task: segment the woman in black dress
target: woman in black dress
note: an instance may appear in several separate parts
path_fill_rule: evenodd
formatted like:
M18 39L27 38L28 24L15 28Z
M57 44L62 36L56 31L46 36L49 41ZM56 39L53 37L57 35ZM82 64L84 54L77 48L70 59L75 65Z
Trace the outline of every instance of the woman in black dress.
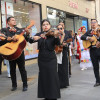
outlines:
M60 88L67 88L68 85L69 87L69 72L68 59L68 52L69 48L68 47L68 43L64 42L66 41L70 38L72 38L69 32L69 31L64 30L63 26L60 24L57 26L57 28L59 32L60 34L61 32L61 43L63 46L63 50L61 56L60 54L60 59L62 59L59 64L59 61L58 64L58 72L60 84Z
M60 41L57 34L56 33L58 32L54 32L55 34L54 36L50 35L49 36L45 36L46 33L50 30L51 26L49 21L45 19L45 20L42 21L42 27L43 31L44 32L38 33L33 37L33 41L32 39L29 39L30 44L31 43L35 41L34 40L38 42L38 47L39 51L38 60L39 71L38 82L38 98L45 98L45 100L57 100L57 98L60 98L60 88L58 75L57 70L57 61L54 49L55 49L55 45L59 45L60 43Z

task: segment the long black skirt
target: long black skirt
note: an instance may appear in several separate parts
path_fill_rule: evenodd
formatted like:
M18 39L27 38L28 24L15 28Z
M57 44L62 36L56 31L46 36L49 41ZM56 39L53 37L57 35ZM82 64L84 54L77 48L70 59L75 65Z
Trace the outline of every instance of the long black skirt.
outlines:
M39 70L38 83L38 98L44 98L53 99L60 98L60 87L58 75L57 70L57 61L55 53L53 52L54 53L49 54L51 53L47 54L39 54L38 61Z

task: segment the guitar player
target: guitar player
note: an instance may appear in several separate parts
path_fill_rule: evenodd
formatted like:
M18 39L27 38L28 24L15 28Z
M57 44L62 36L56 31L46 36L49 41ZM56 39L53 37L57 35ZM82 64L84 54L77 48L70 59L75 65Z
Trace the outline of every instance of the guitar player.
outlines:
M28 88L27 81L27 74L25 68L25 60L24 51L23 51L19 58L18 58L15 60L9 61L10 65L10 71L12 84L12 88L11 91L15 91L17 89L17 85L16 72L16 64L18 64L19 72L20 70L21 77L23 84L23 89L21 90L26 91L27 91L27 86ZM1 34L2 32L5 36L9 37L3 41L0 42L1 45L2 43L2 45L8 42L14 41L15 43L17 40L15 36L16 35L20 34L22 31L23 30L17 27L16 26L16 22L15 18L11 16L12 17L8 17L7 20L8 27L6 28L2 28L1 30ZM27 41L28 34L29 36L29 31L26 29L25 28L26 34L25 36L24 34L24 36Z
M93 46L91 46L90 49L90 56L92 61L94 73L96 80L96 84L95 82L94 87L99 86L100 84L99 70L99 66L100 54L100 48L96 48L98 47L95 45ZM92 34L94 30L95 32L98 27L98 21L95 19L91 19L91 30L87 31L81 38L83 40L90 40L91 42L94 41L91 37L94 35Z

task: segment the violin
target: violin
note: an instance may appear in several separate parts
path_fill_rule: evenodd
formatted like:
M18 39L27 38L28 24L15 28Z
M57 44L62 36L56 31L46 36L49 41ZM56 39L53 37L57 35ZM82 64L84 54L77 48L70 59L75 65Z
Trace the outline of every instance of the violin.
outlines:
M98 37L100 37L100 29L99 27L96 31L97 38Z
M59 45L58 47L57 44L55 47L55 51L57 54L62 52L63 50L63 45ZM72 41L72 38L70 38L65 41L64 42L64 43L68 43Z
M45 35L46 36L55 36L57 34L58 36L59 32L53 29L49 30Z
M54 36L54 30L50 30L44 35L47 36Z

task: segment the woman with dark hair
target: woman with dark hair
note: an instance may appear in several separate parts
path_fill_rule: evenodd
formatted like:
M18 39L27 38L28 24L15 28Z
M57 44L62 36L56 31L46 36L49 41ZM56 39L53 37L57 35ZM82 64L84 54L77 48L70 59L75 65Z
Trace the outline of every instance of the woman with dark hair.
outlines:
M51 31L51 27L50 22L46 19L42 21L42 26L43 32L38 33L32 38L34 39L30 38L29 41L31 43L33 43L37 41L38 43L38 47L39 51L38 60L39 71L38 84L38 98L45 98L45 100L57 100L57 98L60 98L60 88L58 75L57 70L57 61L54 49L55 49L55 45L59 45L60 43L60 41L58 37L57 31ZM51 34L47 35L48 31Z
M61 34L60 38L61 36L61 42L60 40L62 47L63 45L63 51L61 53L57 54L58 68L58 72L60 84L60 88L67 88L68 85L69 87L69 71L68 60L68 56L69 48L68 45L70 44L65 42L70 38L72 41L72 37L69 32L69 31L64 30L64 26L60 23L57 27L57 29L59 32L60 34L61 32L60 36Z

